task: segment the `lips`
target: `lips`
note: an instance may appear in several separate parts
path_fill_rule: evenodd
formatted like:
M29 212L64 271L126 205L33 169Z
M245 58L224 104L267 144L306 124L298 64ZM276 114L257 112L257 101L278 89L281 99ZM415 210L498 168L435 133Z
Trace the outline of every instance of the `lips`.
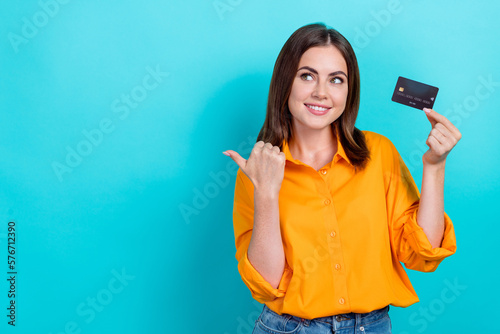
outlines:
M331 108L323 105L313 104L304 104L310 113L311 113L317 116L325 115Z

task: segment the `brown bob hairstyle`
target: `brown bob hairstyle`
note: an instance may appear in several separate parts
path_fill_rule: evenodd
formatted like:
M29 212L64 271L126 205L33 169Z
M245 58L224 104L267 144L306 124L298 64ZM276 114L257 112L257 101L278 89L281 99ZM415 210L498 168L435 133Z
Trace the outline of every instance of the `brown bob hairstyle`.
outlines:
M283 140L289 141L293 133L292 124L293 117L288 109L288 100L301 56L311 47L332 45L340 51L347 63L348 75L348 94L344 111L338 119L332 123L332 129L335 136L339 136L339 140L352 164L358 169L363 169L369 158L369 154L364 135L355 125L359 107L360 93L360 82L359 71L356 57L352 47L345 37L333 28L329 28L323 22L303 26L294 32L286 42L278 55L274 68L270 85L266 115L264 123L256 141L263 141L282 148Z

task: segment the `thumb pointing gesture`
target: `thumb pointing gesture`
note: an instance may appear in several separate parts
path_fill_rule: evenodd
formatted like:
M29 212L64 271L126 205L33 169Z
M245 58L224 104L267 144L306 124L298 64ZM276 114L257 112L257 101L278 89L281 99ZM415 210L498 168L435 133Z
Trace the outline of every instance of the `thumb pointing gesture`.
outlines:
M256 189L260 189L274 193L279 193L284 176L284 172L286 160L285 155L278 146L274 146L270 143L264 143L263 141L259 141L254 146L247 161L236 152L230 149L222 153L228 156L239 166L241 170L250 180Z
M242 157L236 152L232 150L227 150L222 153L228 156L243 170L244 170L246 166L247 160Z

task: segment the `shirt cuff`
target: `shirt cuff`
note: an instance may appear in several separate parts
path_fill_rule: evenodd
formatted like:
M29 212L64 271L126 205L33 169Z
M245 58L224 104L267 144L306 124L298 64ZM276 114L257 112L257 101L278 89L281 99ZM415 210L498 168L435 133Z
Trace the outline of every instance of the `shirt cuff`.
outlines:
M444 227L445 229L442 242L440 247L433 248L422 228L417 224L417 211L416 209L411 218L404 225L403 238L407 240L407 242L417 257L424 261L423 267L416 270L428 271L432 271L436 269L441 260L455 253L457 247L453 224L448 215L444 212Z
M283 274L277 288L273 288L269 282L265 280L259 272L253 267L248 258L248 254L246 251L238 265L238 270L244 282L252 293L253 298L262 303L272 301L277 298L284 297L292 276L293 272L286 262Z

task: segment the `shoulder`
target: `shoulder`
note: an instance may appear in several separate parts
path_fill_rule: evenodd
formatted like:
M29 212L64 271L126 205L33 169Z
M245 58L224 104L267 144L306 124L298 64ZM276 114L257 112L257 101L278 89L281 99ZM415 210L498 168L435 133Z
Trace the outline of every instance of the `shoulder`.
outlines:
M380 165L385 169L390 168L394 168L395 165L399 165L400 161L400 155L392 141L385 136L371 131L361 131L364 133L367 146L370 152L370 157L374 165Z
M371 152L379 150L385 151L388 150L394 150L395 148L394 144L386 137L384 135L370 131L362 130L363 134L365 135L365 139L368 147L370 151Z
M248 194L253 193L253 183L241 169L242 168L238 168L236 177L235 188L235 193L238 193L242 191Z

